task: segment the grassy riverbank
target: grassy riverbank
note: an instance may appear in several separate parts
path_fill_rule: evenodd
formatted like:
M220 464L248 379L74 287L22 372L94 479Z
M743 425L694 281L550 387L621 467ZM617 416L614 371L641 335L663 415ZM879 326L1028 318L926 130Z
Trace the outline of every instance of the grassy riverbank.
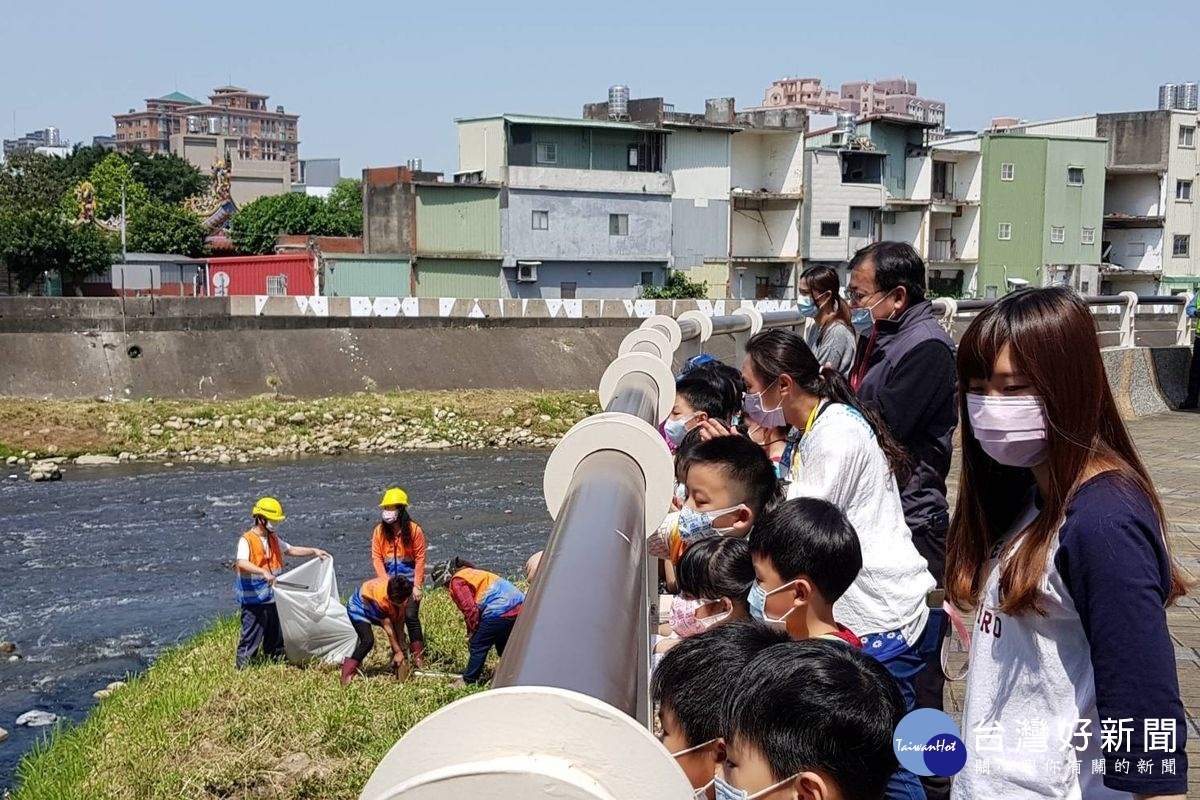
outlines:
M57 800L82 797L109 800L241 798L291 798L309 800L354 800L381 757L412 725L438 708L477 689L450 689L448 681L423 678L399 683L385 670L386 640L381 634L367 665L368 675L343 688L334 667L296 668L281 664L262 664L240 673L232 668L238 630L237 621L232 616L164 655L154 666L98 705L82 725L61 730L23 760L17 771L19 786L11 800ZM444 591L430 590L421 606L429 655L428 669L451 672L464 668L467 655L464 622Z
M357 393L349 396L305 400L267 395L241 400L211 401L147 400L132 401L0 399L0 459L69 458L86 454L187 461L240 462L302 454L373 453L418 449L505 447L536 447L552 445L573 423L598 410L595 392L446 391L440 392Z

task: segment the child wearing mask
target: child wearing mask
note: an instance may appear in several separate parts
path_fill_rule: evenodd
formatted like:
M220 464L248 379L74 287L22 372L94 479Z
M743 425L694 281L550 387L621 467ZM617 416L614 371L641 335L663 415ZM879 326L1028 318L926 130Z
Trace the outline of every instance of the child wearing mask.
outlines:
M426 565L426 538L421 526L408 515L409 497L402 488L393 487L386 490L379 505L381 519L374 529L372 537L372 559L375 575L379 578L401 575L409 579L413 587L411 599L407 605L405 619L414 666L419 669L424 666L423 632L419 615Z
M677 449L687 433L696 428L708 419L728 419L729 412L720 391L707 381L689 376L677 381L674 405L670 414L663 424L663 435L673 451Z
M391 664L398 674L407 666L402 631L399 626L404 617L405 607L412 594L413 586L408 578L399 575L388 578L373 578L363 582L347 602L347 613L358 638L358 643L350 658L342 663L341 680L342 685L348 685L375 644L372 627L376 625L382 627L388 638L393 655Z
M834 604L856 580L862 564L862 554L857 534L843 513L829 502L812 497L785 501L762 516L747 547L755 580L748 597L750 613L757 620L784 629L792 639L825 638L844 642L861 649L861 642L852 631L834 620Z
M648 552L652 557L668 559L676 566L689 546L707 537L719 535L743 538L750 532L755 520L778 496L778 483L771 463L762 450L743 436L725 436L701 442L690 452L683 477L687 495L679 512L670 515L659 528L648 537Z
M748 622L726 624L686 640L664 657L651 679L652 701L657 704L662 743L672 754L692 785L696 800L715 800L715 778L725 758L725 728L721 719L722 705L727 687L736 683L744 667L760 652L786 641L786 634Z
M670 611L669 634L655 645L655 653L665 653L684 639L726 622L746 620L751 613L747 598L754 584L755 576L750 547L746 540L726 537L709 537L690 547L681 560L678 569L679 596L674 599Z
M889 778L899 767L891 739L906 710L895 680L879 662L844 644L816 638L774 645L758 653L726 686L721 723L726 745L723 774L715 778L716 797L761 800L791 798L836 798L840 800L876 800L884 796Z
M860 651L864 645L855 633L835 620L834 605L857 580L862 566L862 553L858 535L844 513L829 501L813 498L798 498L781 503L762 517L749 544L756 581L749 595L750 614L758 621L784 629L793 640L826 639ZM887 782L886 797L890 800L923 800L925 793L917 776L901 768Z

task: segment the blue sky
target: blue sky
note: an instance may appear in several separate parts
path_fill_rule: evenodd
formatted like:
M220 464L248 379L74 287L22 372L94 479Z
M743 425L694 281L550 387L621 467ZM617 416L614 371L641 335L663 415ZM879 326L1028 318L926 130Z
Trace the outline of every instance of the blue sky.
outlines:
M1158 83L1200 79L1191 2L1108 3L1076 0L994 3L975 11L973 3L776 2L623 2L377 2L373 0L213 3L63 0L50 6L13 0L0 7L0 132L12 136L14 111L19 132L55 124L73 142L113 131L111 115L176 89L203 99L211 88L229 81L267 94L300 116L301 156L341 156L344 175L421 156L427 167L453 172L457 155L453 118L509 112L578 116L585 101L603 99L610 83L626 83L634 96L663 96L680 110L701 110L706 97L735 96L739 108L757 105L771 80L788 75L818 75L835 88L843 81L902 76L918 81L921 94L946 101L952 128L984 127L992 116L1015 115L1030 119L1154 107Z

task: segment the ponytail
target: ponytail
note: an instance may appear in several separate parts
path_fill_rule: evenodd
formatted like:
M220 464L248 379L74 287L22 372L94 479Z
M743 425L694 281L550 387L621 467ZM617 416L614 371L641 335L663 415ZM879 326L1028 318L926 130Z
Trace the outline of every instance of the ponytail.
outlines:
M412 520L407 510L407 506L401 506L399 510L399 517L397 521L402 543L406 553L412 553L413 549Z
M910 472L909 460L904 450L888 429L886 424L876 411L859 400L845 377L835 369L821 365L801 336L789 331L775 329L757 333L747 343L746 352L759 376L769 384L785 373L794 380L801 389L827 401L847 405L859 413L868 424L887 460L891 471L901 487L907 482Z

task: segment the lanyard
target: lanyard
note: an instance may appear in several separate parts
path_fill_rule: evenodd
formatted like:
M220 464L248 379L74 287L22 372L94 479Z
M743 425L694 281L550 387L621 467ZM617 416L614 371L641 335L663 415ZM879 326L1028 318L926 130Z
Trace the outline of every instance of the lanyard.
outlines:
M822 402L819 398L818 402L814 406L808 417L804 430L801 436L807 435L812 428L817 417L818 411L822 407Z
M877 328L873 327L864 352L863 357L857 368L852 373L850 377L850 383L851 389L857 393L862 384L869 367L869 360L872 354L873 348L876 338Z

